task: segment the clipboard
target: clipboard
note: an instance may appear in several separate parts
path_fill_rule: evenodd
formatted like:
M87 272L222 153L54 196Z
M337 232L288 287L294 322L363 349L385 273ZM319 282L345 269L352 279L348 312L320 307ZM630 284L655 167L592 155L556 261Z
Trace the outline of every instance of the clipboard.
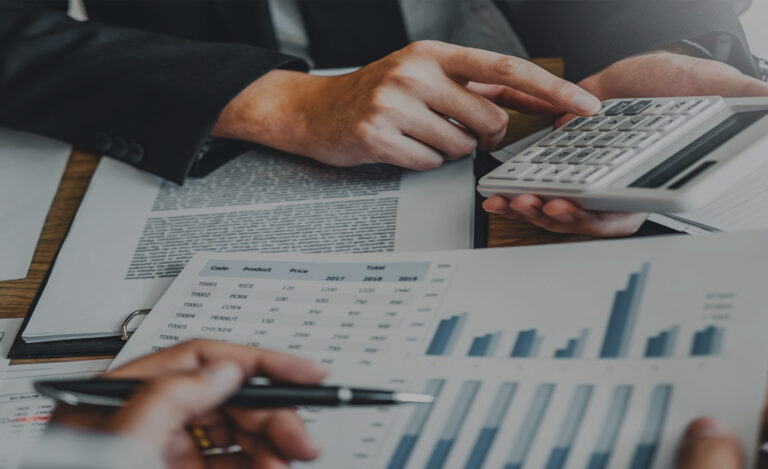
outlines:
M122 336L95 338L62 340L30 343L25 341L22 336L44 291L63 243L63 241L38 289L8 354L9 359L47 359L104 356L113 356L117 354L130 336L136 318L149 312L148 310L127 311L122 326ZM488 215L482 208L483 197L475 191L474 217L473 224L473 248L478 249L487 247L488 226ZM483 176L500 164L488 152L477 152L473 162L473 168L475 183ZM64 238L70 234L68 230Z
M18 331L8 355L8 359L44 359L107 356L113 356L117 354L135 329L133 324L136 317L148 314L151 310L147 309L138 310L128 313L121 326L121 336L98 338L66 340L31 343L25 341L22 335L44 291L62 246L60 246L49 267L41 283ZM64 237L68 236L68 230Z

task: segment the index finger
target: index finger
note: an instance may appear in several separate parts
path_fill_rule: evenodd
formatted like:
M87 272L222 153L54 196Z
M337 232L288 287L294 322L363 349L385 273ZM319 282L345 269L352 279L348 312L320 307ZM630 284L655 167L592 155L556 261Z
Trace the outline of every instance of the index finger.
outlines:
M246 376L263 376L276 380L304 384L313 384L322 380L328 372L324 365L305 359L277 352L252 347L202 339L195 339L167 349L142 357L107 373L105 377L122 378L140 378L145 379L175 373L181 373L199 370L203 367L212 363L227 361L233 362L241 366Z
M445 72L452 76L461 78L465 80L491 84L503 85L544 100L559 108L581 115L590 115L599 111L601 106L599 99L578 86L556 76L544 69L527 60L484 50L447 45L436 46L437 51L435 57Z

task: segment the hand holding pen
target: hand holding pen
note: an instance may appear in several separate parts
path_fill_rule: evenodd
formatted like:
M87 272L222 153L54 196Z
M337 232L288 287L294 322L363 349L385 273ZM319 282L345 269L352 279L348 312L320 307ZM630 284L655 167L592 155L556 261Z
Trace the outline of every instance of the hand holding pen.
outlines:
M248 377L261 376L277 381L299 385L316 385L326 376L325 367L317 363L270 351L206 340L194 340L142 358L107 373L107 378L141 380L146 382L119 407L59 405L54 414L53 423L136 437L144 440L162 454L167 467L286 467L292 460L308 461L316 458L321 451L307 434L302 421L292 409L254 409L222 406L241 386ZM211 458L206 455L228 454Z

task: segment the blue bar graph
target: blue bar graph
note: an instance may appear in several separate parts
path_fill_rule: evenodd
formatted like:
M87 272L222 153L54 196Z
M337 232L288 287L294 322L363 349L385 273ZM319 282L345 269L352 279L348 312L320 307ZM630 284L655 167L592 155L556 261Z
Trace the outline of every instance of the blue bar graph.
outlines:
M427 355L447 355L451 354L452 350L467 319L469 313L463 313L440 321L426 352Z
M482 467L498 432L502 422L507 412L514 395L519 384L512 382L506 382L501 384L495 396L473 448L469 456L465 465L465 469L476 469Z
M415 408L402 437L397 446L387 467L389 469L400 469L404 468L431 413L434 404L420 404ZM444 379L432 379L427 384L423 393L437 397L440 393L445 383Z
M630 469L646 469L651 467L654 459L663 430L669 405L671 399L672 389L672 385L660 385L655 387L652 393L651 400L643 430L641 434L640 441L636 448L630 465Z
M674 350L679 330L679 326L674 326L669 329L661 332L657 335L649 338L646 344L645 357L651 358L656 357L670 357L674 355Z
M603 423L593 452L587 465L587 469L606 469L611 456L623 422L632 395L633 387L629 385L619 385L614 388L608 409L603 420Z
M494 355L496 348L501 337L501 331L498 331L492 334L488 334L474 338L467 353L468 356L479 357L485 356L486 357Z
M724 329L716 326L709 326L701 331L695 333L690 353L693 356L703 356L720 354L724 336Z
M467 381L462 386L454 404L449 418L442 431L426 465L425 469L441 469L445 463L456 439L460 431L462 425L471 407L475 397L480 387L480 381Z
M645 263L639 272L631 274L626 288L616 293L612 309L606 330L600 354L600 358L613 358L626 357L640 304L650 268L650 264Z
M510 355L512 358L533 358L537 356L542 341L542 337L537 335L537 329L531 329L519 332Z
M540 427L552 396L555 390L555 384L544 383L537 386L532 402L526 413L522 424L519 428L516 439L514 443L503 469L521 469L524 465L531 447Z
M569 339L565 347L555 351L554 358L580 358L582 357L589 331L588 329L583 329L578 338Z
M574 441L581 425L585 413L590 401L594 386L590 385L579 385L575 389L562 425L558 433L556 443L545 465L545 469L561 469L564 467Z

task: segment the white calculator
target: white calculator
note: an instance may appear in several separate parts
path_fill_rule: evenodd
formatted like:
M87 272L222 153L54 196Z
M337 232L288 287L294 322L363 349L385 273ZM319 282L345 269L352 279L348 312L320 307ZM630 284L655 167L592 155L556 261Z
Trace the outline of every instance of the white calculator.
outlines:
M768 162L768 98L677 97L605 100L601 112L591 117L577 117L498 167L479 181L478 190L484 196L499 195L512 196L531 192L546 199L567 198L588 209L672 213L700 208L727 191L752 171Z

